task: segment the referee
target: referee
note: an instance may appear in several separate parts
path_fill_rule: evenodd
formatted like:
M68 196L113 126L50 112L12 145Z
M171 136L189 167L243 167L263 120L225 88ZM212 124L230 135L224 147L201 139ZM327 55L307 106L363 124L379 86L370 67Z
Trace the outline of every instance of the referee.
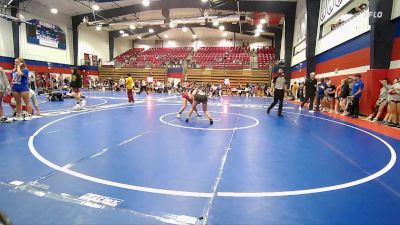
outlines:
M267 111L268 115L269 114L271 109L279 102L278 115L279 117L283 117L282 113L283 103L284 96L286 91L287 91L286 80L284 76L284 73L282 69L279 69L278 72L278 76L274 78L271 88L271 92L275 93L274 94L274 100L272 104L269 107Z

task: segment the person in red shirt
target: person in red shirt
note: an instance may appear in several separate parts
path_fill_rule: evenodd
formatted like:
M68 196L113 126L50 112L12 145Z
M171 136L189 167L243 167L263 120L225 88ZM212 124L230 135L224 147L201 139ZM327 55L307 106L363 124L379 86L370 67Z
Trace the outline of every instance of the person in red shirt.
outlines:
M185 90L182 95L182 105L176 117L178 118L182 118L181 117L182 112L186 109L187 105L187 102L190 102L191 105L193 105L193 96L191 95L192 91L193 90ZM194 110L196 112L197 116L197 117L201 117L201 116L198 112L196 107Z

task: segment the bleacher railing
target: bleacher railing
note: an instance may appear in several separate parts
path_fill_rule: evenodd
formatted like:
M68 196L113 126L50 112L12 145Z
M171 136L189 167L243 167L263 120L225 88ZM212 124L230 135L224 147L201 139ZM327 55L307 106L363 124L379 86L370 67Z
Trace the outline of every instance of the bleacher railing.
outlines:
M271 66L269 64L263 65L258 64L260 63L254 62L231 63L221 63L215 64L211 62L206 63L198 64L193 63L187 65L187 68L194 69L267 69ZM140 61L142 62L117 62L116 60L114 67L117 68L147 68L151 69L156 68L163 68L184 67L186 63L182 64L168 64L161 62L149 62L151 61L146 62Z
M333 29L329 30L327 33L323 34L321 29L320 35L320 39L324 38L325 37L333 32L338 30L338 29L342 27L347 23L348 23L355 18L368 11L369 13L369 6L367 6L367 7L356 13L346 20L344 21L342 21L342 23L338 25Z
M81 65L92 66L99 66L100 62L98 61L89 60L81 59Z

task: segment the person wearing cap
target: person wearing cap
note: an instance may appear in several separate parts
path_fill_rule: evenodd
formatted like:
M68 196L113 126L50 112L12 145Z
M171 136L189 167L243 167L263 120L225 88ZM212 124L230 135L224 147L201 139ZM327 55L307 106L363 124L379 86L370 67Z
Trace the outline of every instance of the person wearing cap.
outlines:
M364 88L364 84L362 80L361 79L361 74L356 74L355 77L355 82L352 88L352 93L351 91L350 99L352 100L352 104L350 105L349 106L349 116L353 117L354 118L358 118L359 112L359 102Z
M271 86L271 92L275 93L274 94L274 100L272 104L269 107L267 111L268 115L269 114L271 110L278 102L279 101L278 115L279 117L283 117L282 112L283 106L283 102L284 96L287 90L286 81L285 76L284 78L284 73L282 69L279 69L278 72L278 76L274 78L273 82Z

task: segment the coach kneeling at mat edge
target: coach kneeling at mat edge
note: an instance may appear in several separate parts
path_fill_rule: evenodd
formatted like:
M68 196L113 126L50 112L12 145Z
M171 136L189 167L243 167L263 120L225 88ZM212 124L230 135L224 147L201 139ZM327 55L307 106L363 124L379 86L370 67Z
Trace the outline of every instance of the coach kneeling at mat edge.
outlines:
M278 72L278 76L274 78L273 82L271 86L271 92L275 93L274 94L274 100L272 104L269 107L267 111L268 115L269 114L271 109L279 102L278 115L279 117L283 117L282 113L283 103L284 96L287 90L286 81L285 76L284 78L284 73L282 69L279 69Z

